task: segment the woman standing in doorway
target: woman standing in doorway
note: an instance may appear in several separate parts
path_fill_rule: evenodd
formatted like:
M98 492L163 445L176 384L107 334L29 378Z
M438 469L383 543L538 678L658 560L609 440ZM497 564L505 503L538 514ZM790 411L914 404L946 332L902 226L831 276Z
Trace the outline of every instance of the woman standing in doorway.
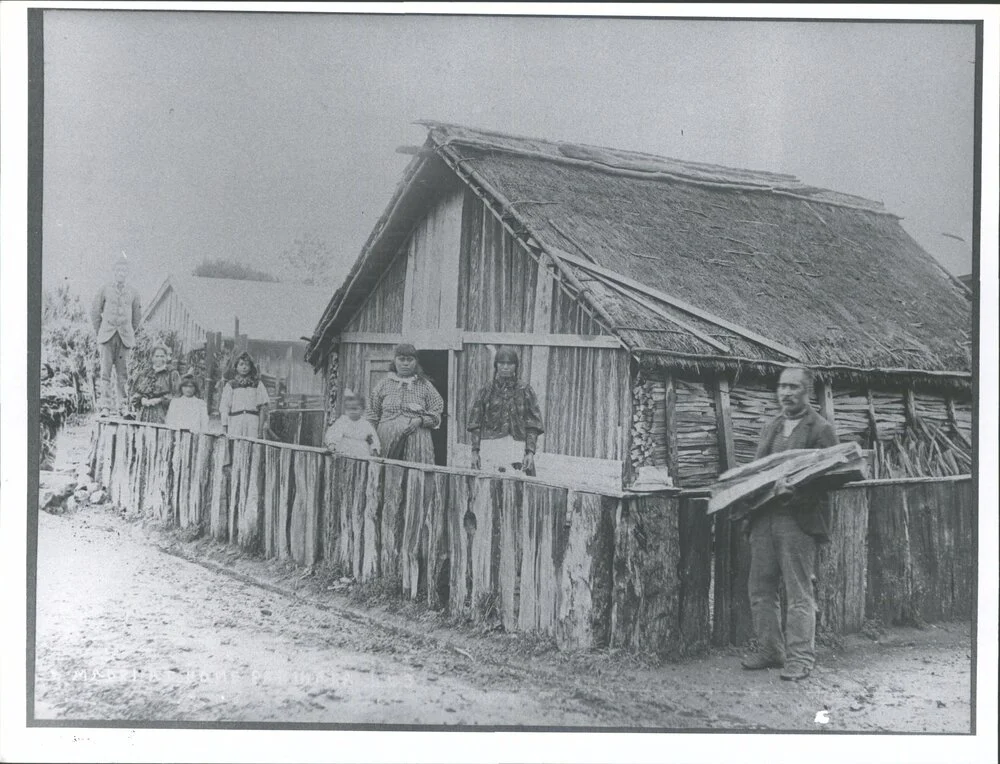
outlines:
M242 352L236 359L233 376L224 386L220 403L220 417L225 435L258 438L262 436L269 399L267 390L260 378L260 374L252 357L246 352Z
M394 351L393 371L377 385L368 402L367 419L375 426L385 458L431 464L435 461L431 430L440 427L444 406L442 397L422 371L417 360L417 351L413 345L405 343L397 346Z

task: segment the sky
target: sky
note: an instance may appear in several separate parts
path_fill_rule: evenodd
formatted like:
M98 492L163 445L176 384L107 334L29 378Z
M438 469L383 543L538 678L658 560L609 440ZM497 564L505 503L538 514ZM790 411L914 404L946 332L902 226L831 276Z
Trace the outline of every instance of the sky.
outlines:
M276 271L277 256L303 235L328 242L343 274L351 265L390 198L409 159L394 149L424 142L425 130L412 122L429 118L531 136L641 151L689 160L794 174L807 183L882 201L916 240L954 274L971 272L975 33L972 25L390 16L306 14L88 11L50 11L44 17L45 77L43 288L67 283L87 301L110 276L110 262L124 250L132 263L132 279L146 305L169 272L187 273L205 258L225 258Z

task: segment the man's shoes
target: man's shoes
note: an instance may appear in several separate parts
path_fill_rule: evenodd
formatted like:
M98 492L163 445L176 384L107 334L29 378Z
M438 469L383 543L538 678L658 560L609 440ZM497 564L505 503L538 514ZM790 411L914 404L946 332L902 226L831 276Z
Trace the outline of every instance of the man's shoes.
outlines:
M810 675L811 671L809 667L800 664L798 665L793 664L788 666L787 668L780 673L780 679L788 681L797 681L805 679Z
M743 669L748 670L762 670L772 668L782 668L785 662L779 658L775 658L761 653L757 653L743 659L742 664Z

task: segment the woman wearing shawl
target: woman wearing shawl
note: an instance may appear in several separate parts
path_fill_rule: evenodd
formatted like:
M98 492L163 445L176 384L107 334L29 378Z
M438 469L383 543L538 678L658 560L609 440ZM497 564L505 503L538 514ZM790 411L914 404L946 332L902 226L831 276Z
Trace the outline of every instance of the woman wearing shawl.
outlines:
M220 404L220 416L225 435L259 438L262 434L269 398L266 388L260 378L259 372L253 359L247 352L243 352L236 358L233 377L227 381L223 389Z
M138 420L143 422L164 423L171 400L179 394L180 374L169 366L171 351L166 345L160 344L153 348L151 356L152 368L146 371L137 382L134 400L139 410Z
M443 399L421 370L417 361L417 352L413 344L397 345L394 352L393 372L379 383L369 397L366 419L375 426L385 458L431 464L435 462L431 430L440 427L444 406Z
M472 468L503 471L522 470L528 475L535 475L534 456L538 437L544 430L537 398L530 385L518 381L519 357L511 348L501 348L496 354L494 361L494 376L491 382L479 391L470 413L468 426L472 439Z

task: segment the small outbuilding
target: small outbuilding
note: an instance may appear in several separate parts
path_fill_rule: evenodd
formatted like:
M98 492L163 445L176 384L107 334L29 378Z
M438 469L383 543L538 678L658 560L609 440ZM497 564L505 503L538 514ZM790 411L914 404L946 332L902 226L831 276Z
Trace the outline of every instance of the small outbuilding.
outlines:
M876 202L810 186L789 175L727 168L619 150L520 137L436 122L422 122L429 132L423 147L400 149L414 158L342 286L322 310L304 357L326 378L329 414L345 386L367 394L389 369L393 344L405 339L420 348L422 364L447 402L436 459L441 465L468 466L471 454L467 418L475 391L490 379L495 349L511 345L521 353L523 377L538 393L546 428L535 460L539 476L557 482L631 490L701 486L726 469L752 459L759 431L777 409L773 388L782 367L804 363L818 372L814 403L845 438L880 452L905 439L925 439L928 470L966 471L946 445L967 454L972 444L972 307L965 289L906 233L898 217ZM259 317L306 310L301 291Z
M325 287L292 283L254 281L181 275L170 275L165 279L145 314L144 323L177 333L181 346L180 351L185 353L204 347L208 333L220 333L225 337L233 337L237 324L241 335L246 336L246 348L256 360L262 374L280 381L286 395L317 397L323 394L323 381L303 359L307 344L303 337L308 337L315 320L329 300L329 290Z

